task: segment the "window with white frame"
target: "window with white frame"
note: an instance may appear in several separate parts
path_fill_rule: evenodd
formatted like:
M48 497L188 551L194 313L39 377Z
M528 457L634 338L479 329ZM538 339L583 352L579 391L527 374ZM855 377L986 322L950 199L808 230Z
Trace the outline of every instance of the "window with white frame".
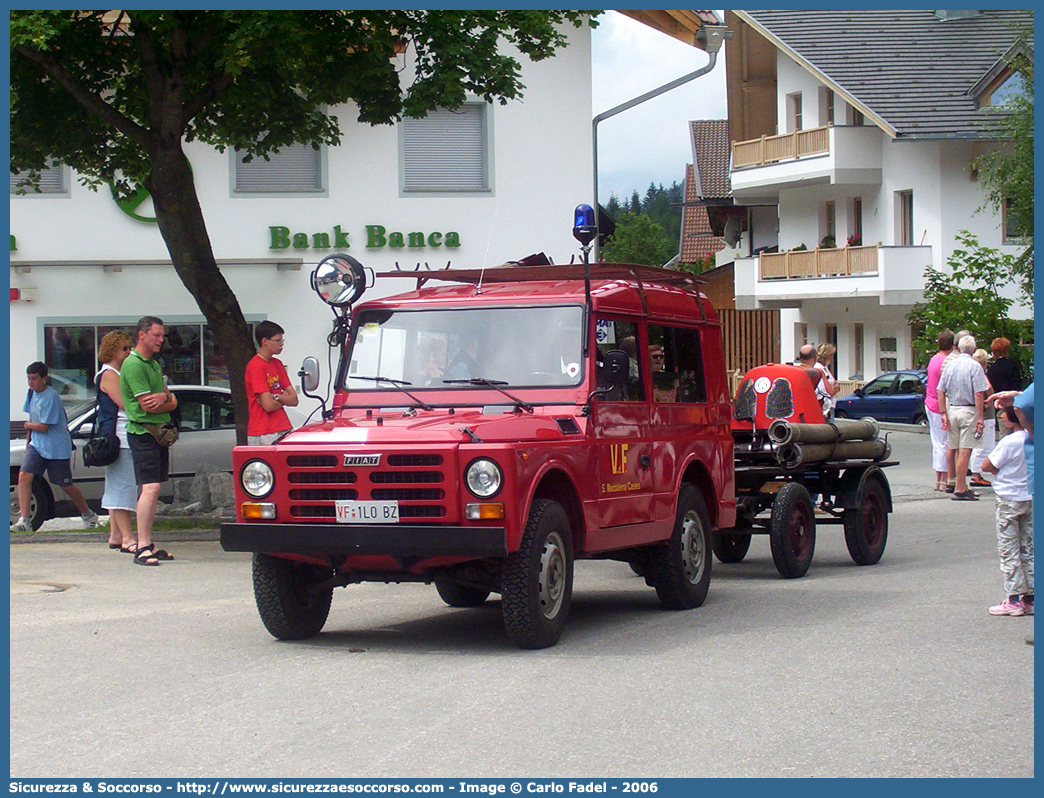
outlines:
M897 338L891 336L879 337L879 362L881 371L892 371L897 369Z
M325 186L322 151L307 144L292 144L268 155L267 159L258 155L246 162L246 153L238 150L234 152L234 194L312 194L324 192Z
M29 196L36 195L67 196L69 191L68 168L60 164L55 164L40 171L39 182L38 186L19 186L20 182L29 176L29 171L22 171L10 174L10 194L14 196Z
M401 185L404 192L462 192L490 190L490 129L488 104L472 101L455 110L438 109L419 119L405 118L401 124Z

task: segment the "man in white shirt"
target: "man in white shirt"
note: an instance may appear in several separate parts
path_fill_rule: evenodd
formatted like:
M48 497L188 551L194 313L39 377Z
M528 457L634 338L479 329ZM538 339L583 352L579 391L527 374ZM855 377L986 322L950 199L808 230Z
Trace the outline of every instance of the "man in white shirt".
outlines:
M949 367L945 366L937 390L940 406L947 408L941 419L942 430L949 432L949 448L957 452L952 477L955 482L954 500L977 501L979 496L968 488L966 478L973 448L982 448L981 438L984 428L984 399L989 386L983 369L971 356L977 346L973 336L967 335L960 339L959 348L960 354Z

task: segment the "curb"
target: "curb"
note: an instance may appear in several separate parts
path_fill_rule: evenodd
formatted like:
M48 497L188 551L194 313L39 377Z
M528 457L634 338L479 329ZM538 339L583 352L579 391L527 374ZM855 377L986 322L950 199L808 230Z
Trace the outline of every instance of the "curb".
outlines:
M10 534L10 544L52 543L73 542L90 542L105 543L108 539L108 531L84 531L80 532L54 532ZM206 541L218 541L220 537L220 529L205 529L193 530L189 529L159 533L163 543ZM155 535L154 542L158 542Z

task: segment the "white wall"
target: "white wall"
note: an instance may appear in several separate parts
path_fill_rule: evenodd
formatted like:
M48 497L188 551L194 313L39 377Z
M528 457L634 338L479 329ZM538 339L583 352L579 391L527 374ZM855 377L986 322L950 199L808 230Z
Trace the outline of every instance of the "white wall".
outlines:
M492 266L542 250L558 264L579 253L571 233L573 207L591 200L591 56L589 31L567 27L571 45L552 58L534 65L521 58L524 100L492 106L494 191L476 196L400 197L397 126L370 127L356 123L352 106L330 109L341 118L342 146L328 149L328 197L230 197L230 156L195 143L186 146L216 258L248 319L271 318L287 329L283 360L292 374L306 355L319 355L325 367L326 338L332 315L309 288L309 271L317 261L338 249L271 250L269 226L281 225L302 233L331 233L336 224L349 233L349 253L378 272L394 270L396 261L411 270L419 261L443 268L450 259L454 267ZM133 322L143 314L159 315L168 323L202 321L202 315L170 265L140 265L142 261L170 261L156 225L133 220L118 210L107 190L92 192L74 181L68 198L10 197L10 225L18 245L10 264L36 263L27 274L11 268L11 287L36 290L37 301L11 303L10 330L12 418L21 418L25 365L44 356L42 332L45 323ZM460 249L366 249L365 225L380 224L390 231L459 232ZM414 280L381 279L367 296L379 296L414 288ZM301 270L279 271L273 263L277 260L304 259ZM123 263L122 272L104 272L98 261Z

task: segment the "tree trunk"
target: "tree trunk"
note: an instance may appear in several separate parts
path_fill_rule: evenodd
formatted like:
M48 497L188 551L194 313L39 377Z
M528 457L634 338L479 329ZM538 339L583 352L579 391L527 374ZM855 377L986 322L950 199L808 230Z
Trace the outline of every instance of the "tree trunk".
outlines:
M152 196L161 234L171 257L175 271L196 302L210 327L215 342L226 363L235 410L237 441L241 445L246 443L248 412L244 378L246 365L255 352L248 327L236 297L216 264L190 168L179 143L170 149L160 147L152 152L152 172L144 184ZM142 315L155 312L150 308L142 307Z

